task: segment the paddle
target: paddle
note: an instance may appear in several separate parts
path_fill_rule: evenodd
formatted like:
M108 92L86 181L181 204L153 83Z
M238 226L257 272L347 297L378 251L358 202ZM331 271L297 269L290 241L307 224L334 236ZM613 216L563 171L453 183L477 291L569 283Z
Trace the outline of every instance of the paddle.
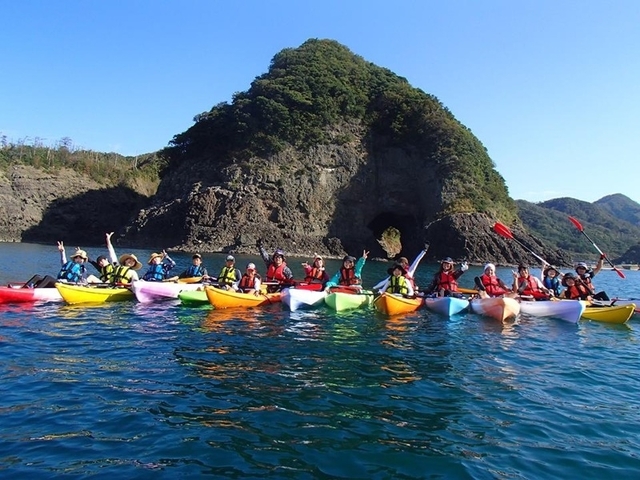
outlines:
M500 235L506 238L513 240L524 249L544 264L549 265L551 264L545 260L526 246L515 238L509 228L504 225L500 223L496 223L493 227L493 230Z
M580 222L575 218L571 216L568 216L569 219L573 224L592 244L595 248L621 278L626 278L623 272L616 268L615 266L609 259L587 234L584 229Z

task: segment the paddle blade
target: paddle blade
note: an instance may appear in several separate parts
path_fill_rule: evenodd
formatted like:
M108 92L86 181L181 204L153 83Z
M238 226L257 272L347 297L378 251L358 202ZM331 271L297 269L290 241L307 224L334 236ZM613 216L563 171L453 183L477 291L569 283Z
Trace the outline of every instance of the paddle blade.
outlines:
M614 267L615 268L613 268L616 272L621 278L625 279L626 277L624 273L618 269Z
M493 230L500 235L506 238L513 239L514 239L513 235L509 228L504 225L500 223L495 223L493 227Z
M580 222L575 218L571 216L568 216L569 219L579 231L584 232L584 229Z

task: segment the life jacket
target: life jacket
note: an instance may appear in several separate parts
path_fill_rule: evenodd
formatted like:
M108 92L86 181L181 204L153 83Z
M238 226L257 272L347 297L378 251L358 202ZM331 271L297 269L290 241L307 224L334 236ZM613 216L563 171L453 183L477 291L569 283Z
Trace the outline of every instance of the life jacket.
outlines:
M149 267L148 271L144 275L142 280L149 281L163 281L165 278L164 264L154 264Z
M340 270L340 274L339 285L348 286L355 285L359 285L362 283L361 279L356 276L354 268L347 269L343 267Z
M326 273L324 269L316 268L318 267L313 267L305 278L305 283L324 283L326 279Z
M586 300L591 293L588 288L584 285L580 283L576 283L572 286L567 288L564 293L564 298L568 299L579 300Z
M127 284L131 283L131 279L132 275L130 267L122 265L118 265L115 269L113 273L111 283L116 284Z
M487 295L492 296L498 296L503 295L510 291L504 288L500 283L499 279L495 276L491 276L484 274L480 278L482 284L485 288Z
M68 282L75 283L79 282L82 278L85 271L86 270L84 265L70 260L65 263L62 267L57 277L58 280L64 280Z
M580 281L585 287L589 292L590 296L595 294L595 288L593 285L590 275L585 274L584 276L579 276Z
M110 263L101 268L100 273L100 278L102 282L106 283L111 282L113 276L115 271L114 265Z
M253 278L248 276L247 274L244 274L240 280L239 285L239 289L243 291L253 289L255 289L255 282L256 280L260 280L261 277L257 274L255 274Z
M392 275L389 282L389 286L386 291L390 293L397 294L408 295L408 289L407 285L408 281L403 275L398 276Z
M229 267L225 266L222 269L218 277L218 285L231 285L237 281L236 274L237 268L233 267Z
M443 289L454 292L458 290L458 285L453 270L447 272L441 271L436 274L437 278L437 290Z
M518 277L518 293L521 295L525 295L532 296L536 299L547 299L548 297L540 288L538 284L533 276L530 275L526 278Z
M271 262L267 268L266 277L266 281L271 281L269 282L275 281L281 283L287 283L290 281L284 275L284 270L286 267L286 262L284 262L279 266L276 267L275 263Z
M185 272L185 278L196 277L202 277L204 274L205 269L200 265L191 265Z
M559 296L561 292L561 285L560 281L557 276L552 278L550 277L545 277L543 280L543 285L550 290L553 291L556 296Z

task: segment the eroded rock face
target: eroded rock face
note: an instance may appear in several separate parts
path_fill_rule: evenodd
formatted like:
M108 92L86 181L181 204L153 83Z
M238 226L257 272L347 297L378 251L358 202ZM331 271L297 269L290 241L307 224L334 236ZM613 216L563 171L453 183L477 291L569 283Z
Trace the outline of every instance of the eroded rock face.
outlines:
M270 248L280 247L290 254L308 256L317 253L330 256L340 256L346 253L357 255L368 249L371 257L387 257L377 240L387 227L393 226L401 231L402 255L413 257L428 241L432 246L426 258L434 260L446 256L478 263L489 261L511 264L534 259L521 248L490 231L495 221L482 214L458 214L441 217L445 191L435 169L424 168L425 161L418 152L390 149L372 156L353 144L339 147L332 145L322 146L304 154L288 151L267 159L253 159L245 163L236 163L219 169L204 161L181 166L163 180L153 205L141 211L125 233L124 242L141 246L153 244L193 251L223 251L233 253L255 253L259 237ZM560 258L538 242L523 234L537 248L554 262Z
M125 187L117 187L105 188L88 177L70 169L60 169L51 173L29 166L18 165L10 167L6 172L0 172L0 241L54 242L61 239L71 244L103 244L105 232L120 230L144 204L149 199Z

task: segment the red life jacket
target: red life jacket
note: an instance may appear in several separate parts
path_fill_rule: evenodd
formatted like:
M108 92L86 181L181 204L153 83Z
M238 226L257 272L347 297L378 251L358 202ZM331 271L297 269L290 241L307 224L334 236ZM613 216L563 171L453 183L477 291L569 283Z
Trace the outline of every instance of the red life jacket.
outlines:
M361 279L355 276L355 268L345 269L343 266L340 270L340 277L339 284L344 286L359 285L361 284Z
M532 296L536 299L547 299L548 297L540 288L535 278L530 275L526 278L518 277L518 293L521 295L525 295Z
M454 292L458 290L458 285L453 270L451 270L446 272L442 271L437 274L437 290L443 289L448 290Z
M266 274L266 281L276 281L280 283L288 282L289 281L284 275L284 270L286 267L286 263L284 262L279 266L276 267L275 263L271 262L268 267Z
M564 298L568 299L581 300L586 300L591 293L585 285L576 283L572 286L568 287L564 293Z
M480 276L482 284L485 288L486 293L490 296L499 296L509 292L509 290L504 288L500 283L499 279L495 276L491 276L484 274Z
M324 283L326 275L325 269L316 268L318 267L313 267L305 278L305 283Z
M239 289L243 291L253 289L255 289L255 281L260 279L260 276L256 273L253 278L249 276L245 273L240 280L239 285Z

